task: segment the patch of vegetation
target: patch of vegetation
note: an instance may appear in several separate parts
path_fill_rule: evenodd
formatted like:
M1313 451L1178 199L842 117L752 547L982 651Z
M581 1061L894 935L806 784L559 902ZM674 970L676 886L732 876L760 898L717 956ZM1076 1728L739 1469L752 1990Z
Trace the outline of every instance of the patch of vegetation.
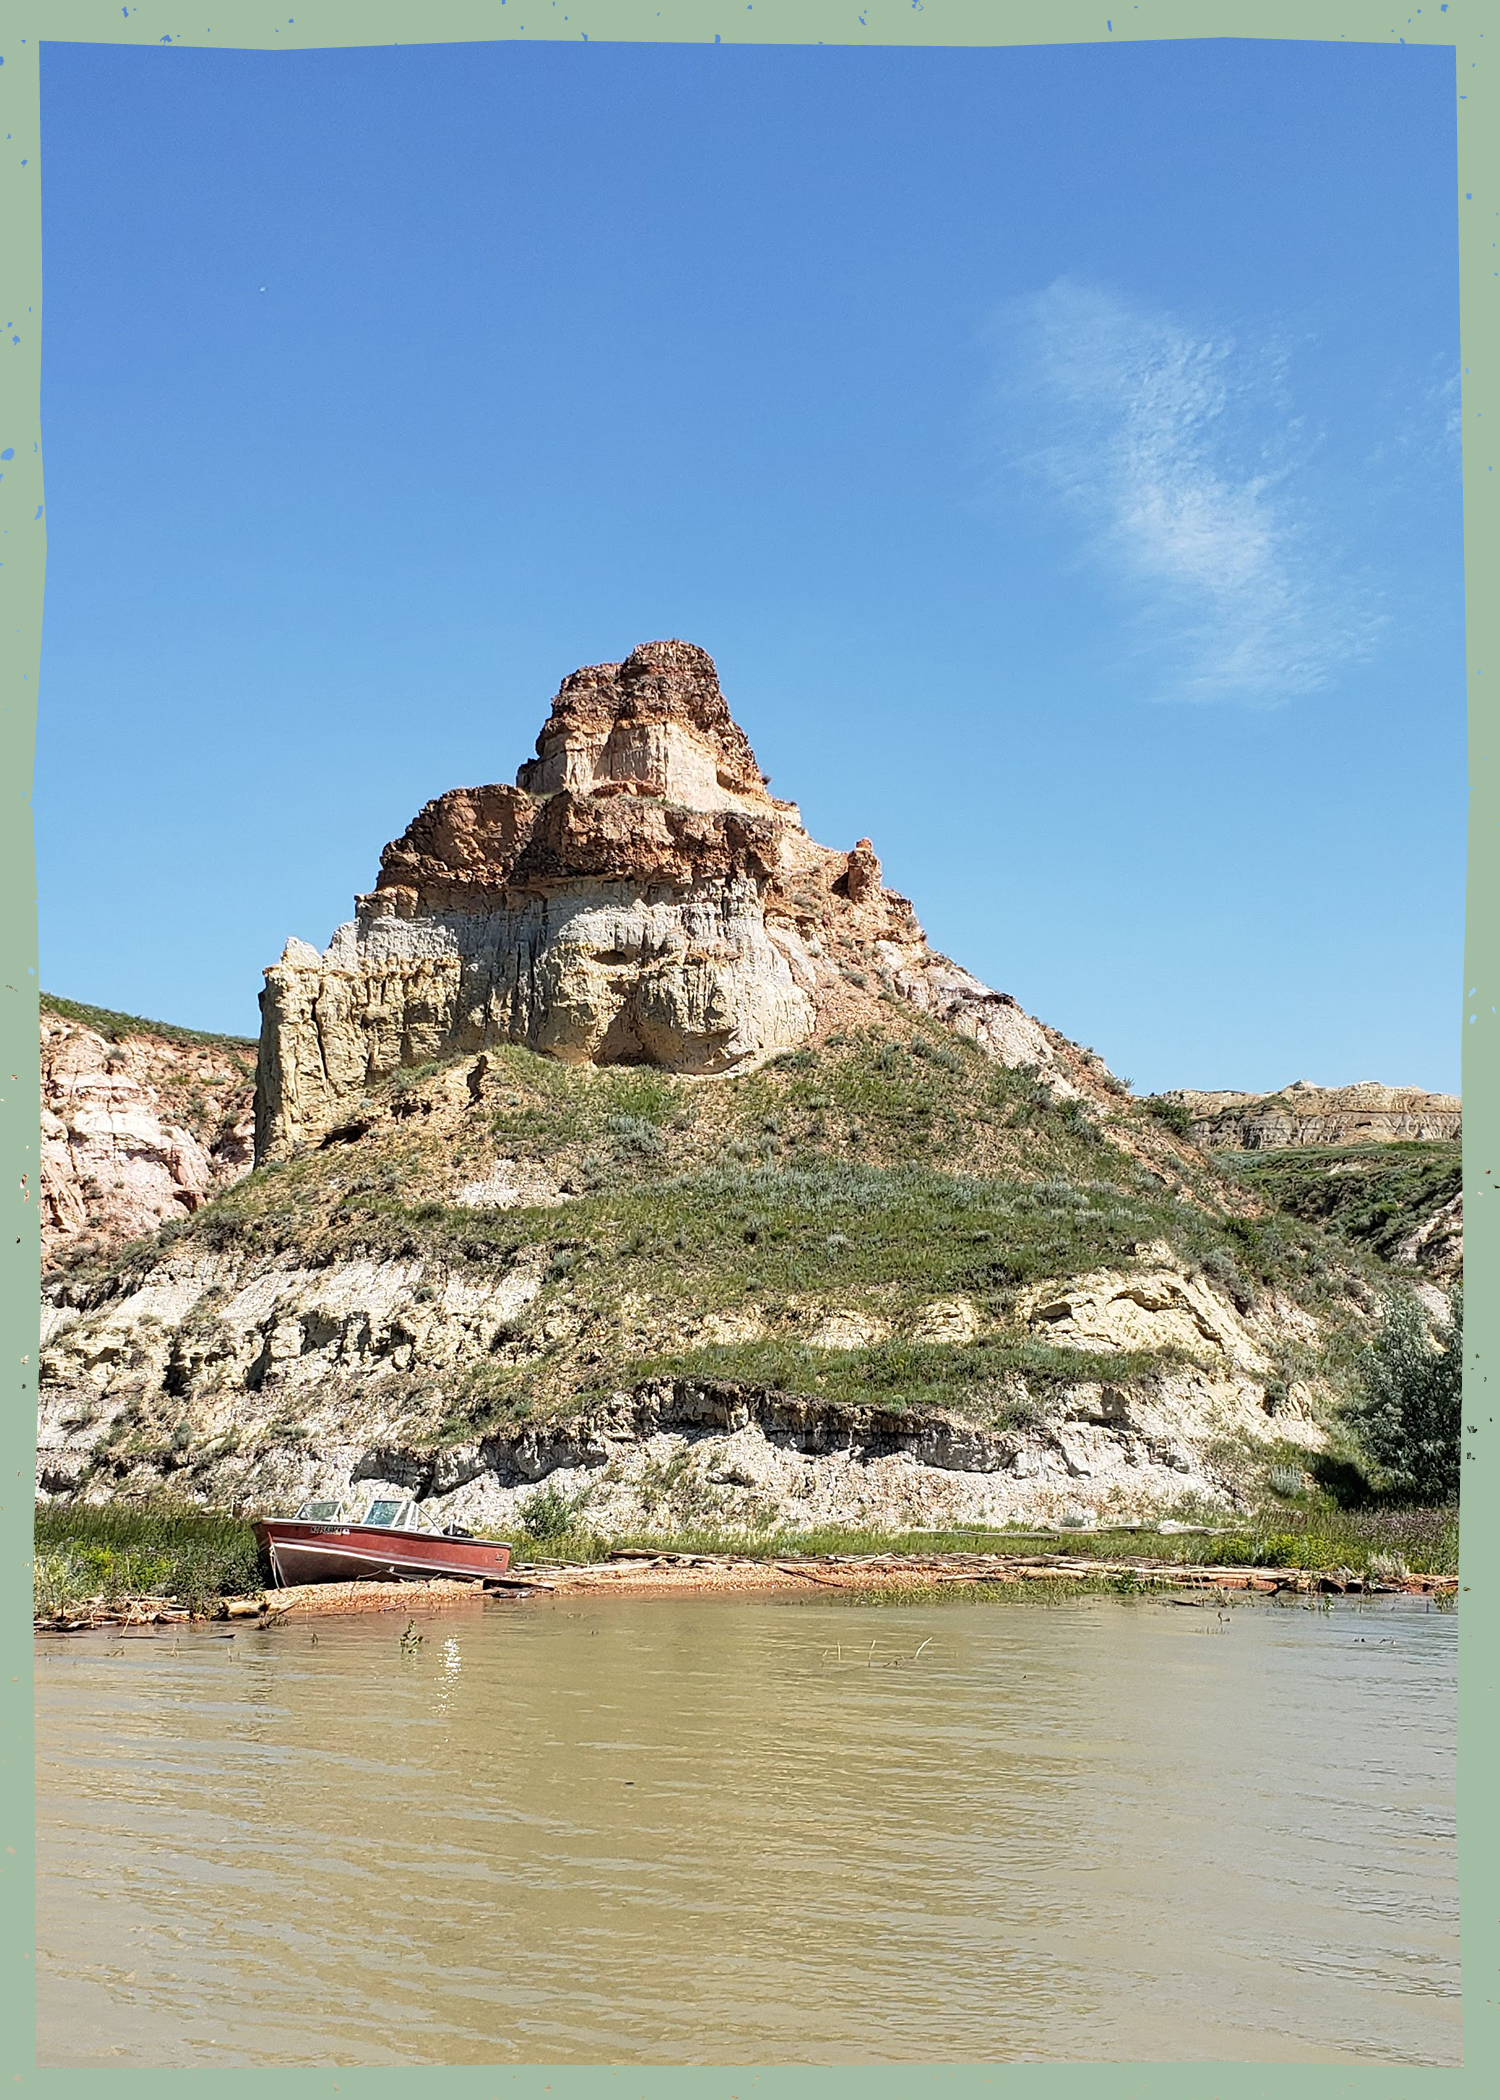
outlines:
M997 1429L1035 1427L1050 1417L1047 1394L1088 1381L1141 1381L1160 1374L1181 1360L1174 1352L1117 1352L1104 1356L1024 1338L985 1338L966 1343L883 1341L852 1349L827 1349L782 1339L709 1346L627 1365L620 1374L625 1383L658 1376L726 1379L891 1412L940 1408L959 1411Z
M1142 1098L1142 1106L1184 1142L1193 1142L1193 1120L1190 1110L1183 1101L1161 1095L1150 1095Z
M34 1530L34 1609L40 1615L69 1611L96 1600L107 1604L128 1596L161 1596L197 1612L207 1611L218 1598L259 1590L263 1583L252 1525L242 1518L167 1506L134 1507L117 1503L102 1506L38 1505Z
M550 1484L538 1489L519 1505L519 1532L522 1540L533 1543L548 1543L555 1549L560 1542L569 1538L578 1530L578 1518L590 1499L587 1490L568 1496Z
M1456 1504L1460 1486L1462 1415L1462 1295L1454 1293L1450 1318L1434 1335L1417 1300L1402 1294L1386 1298L1382 1330L1360 1360L1360 1391L1344 1414L1387 1492L1419 1503Z
M173 1024L96 1007L44 992L40 996L40 1011L87 1027L111 1042L118 1042L128 1037L148 1035L185 1046L202 1045L255 1055L258 1048L255 1039L186 1028Z
M1280 1212L1331 1226L1340 1236L1390 1262L1405 1238L1459 1193L1462 1185L1462 1144L1435 1140L1216 1155L1218 1165Z
M1345 1568L1359 1576L1377 1572L1376 1563L1399 1558L1411 1573L1448 1574L1457 1573L1458 1525L1456 1510L1396 1505L1349 1509L1319 1498L1303 1510L1268 1512L1259 1520L1222 1538L1167 1538L1159 1541L1163 1558L1208 1566L1280 1566L1312 1571Z
M830 1555L1017 1553L1041 1557L1067 1553L1092 1560L1149 1562L1171 1566L1240 1568L1286 1567L1315 1572L1345 1569L1354 1574L1456 1574L1459 1529L1455 1511L1392 1505L1350 1511L1313 1492L1300 1510L1269 1510L1238 1522L1231 1531L1174 1533L1102 1527L1077 1533L1040 1534L1029 1528L959 1526L915 1532L832 1525L797 1529L777 1523L742 1526L690 1519L659 1528L601 1537L575 1521L568 1530L547 1534L545 1554L529 1553L524 1536L517 1544L517 1560L539 1559L585 1565L605 1560L617 1549L666 1554L733 1555L752 1560L809 1559ZM1087 1578L1108 1588L1123 1577Z

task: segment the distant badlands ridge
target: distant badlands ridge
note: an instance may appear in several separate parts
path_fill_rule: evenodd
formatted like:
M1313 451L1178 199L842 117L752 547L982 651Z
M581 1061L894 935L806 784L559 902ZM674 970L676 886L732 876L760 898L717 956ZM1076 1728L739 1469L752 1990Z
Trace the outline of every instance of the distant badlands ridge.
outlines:
M974 1041L1003 1064L1034 1066L1056 1094L1104 1104L1114 1083L1098 1060L929 947L909 901L884 887L871 841L829 850L807 836L795 804L773 798L704 650L667 640L566 677L517 784L454 789L428 804L382 855L376 885L323 953L296 939L266 975L258 1066L252 1045L134 1022L42 1000L43 1248L102 1252L189 1213L251 1168L325 1135L371 1083L400 1069L510 1041L574 1063L644 1063L699 1076L734 1071L882 1014L881 995L895 997ZM1257 1151L1459 1137L1460 1100L1371 1082L1325 1089L1300 1081L1274 1094L1176 1091L1206 1149Z
M1184 1107L1191 1118L1194 1139L1206 1149L1258 1151L1431 1140L1458 1141L1461 1137L1461 1097L1366 1081L1339 1088L1323 1088L1301 1079L1275 1093L1259 1094L1229 1091L1173 1090L1163 1097Z

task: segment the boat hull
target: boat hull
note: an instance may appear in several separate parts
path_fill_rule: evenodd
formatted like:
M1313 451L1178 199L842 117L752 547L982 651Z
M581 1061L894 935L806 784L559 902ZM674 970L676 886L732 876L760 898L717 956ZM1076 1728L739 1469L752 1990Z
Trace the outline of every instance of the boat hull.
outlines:
M365 1579L378 1580L489 1579L505 1574L510 1566L510 1546L487 1540L451 1538L435 1534L348 1523L325 1523L286 1519L265 1519L255 1525L256 1534L268 1558L276 1586Z

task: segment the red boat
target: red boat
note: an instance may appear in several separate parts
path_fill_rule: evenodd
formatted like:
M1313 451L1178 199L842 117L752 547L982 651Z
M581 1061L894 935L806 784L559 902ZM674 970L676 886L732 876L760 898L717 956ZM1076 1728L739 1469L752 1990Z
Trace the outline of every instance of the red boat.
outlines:
M440 1578L482 1580L504 1576L510 1567L510 1545L479 1538L457 1526L433 1531L422 1526L416 1504L404 1498L376 1498L358 1521L345 1518L340 1502L313 1500L304 1504L293 1519L260 1519L253 1526L278 1586L369 1579L430 1580Z

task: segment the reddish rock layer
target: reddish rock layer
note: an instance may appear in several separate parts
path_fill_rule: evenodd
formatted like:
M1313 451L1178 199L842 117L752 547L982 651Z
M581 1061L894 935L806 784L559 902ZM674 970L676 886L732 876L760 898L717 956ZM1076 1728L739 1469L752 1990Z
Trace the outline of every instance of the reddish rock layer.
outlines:
M571 736L604 734L628 724L676 723L694 730L713 743L722 785L755 796L763 795L766 784L745 734L733 719L720 688L714 660L702 649L677 639L639 644L624 661L581 668L563 680L535 746L539 760L557 740Z
M685 889L703 882L747 877L762 885L776 865L776 818L734 810L701 812L635 794L561 791L542 799L504 785L451 790L424 807L402 837L384 848L373 904L406 917L415 911L480 911L576 881L611 881L651 888Z

